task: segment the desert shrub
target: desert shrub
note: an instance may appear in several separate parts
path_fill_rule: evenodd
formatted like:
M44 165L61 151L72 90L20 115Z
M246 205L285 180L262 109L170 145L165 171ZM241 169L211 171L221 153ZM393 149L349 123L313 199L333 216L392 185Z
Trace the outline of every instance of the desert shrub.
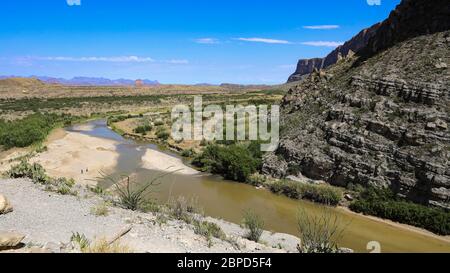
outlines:
M128 119L128 116L122 115L118 115L120 116L112 116L108 117L107 121L107 125L111 125L112 123L116 123Z
M54 178L50 179L48 184L47 185L47 190L51 191L56 192L63 195L77 195L77 192L73 190L72 189L75 184L75 180L71 178L72 179L68 179L63 177L61 178Z
M187 223L191 223L193 219L192 214L199 213L201 213L201 210L198 204L198 200L195 198L189 198L189 199L183 196L179 196L179 197L171 199L169 202L169 207L171 216L178 220L184 221Z
M256 186L264 185L268 180L265 176L258 173L255 173L251 175L247 178L247 183L251 185Z
M30 164L27 160L22 160L19 164L12 166L10 170L6 172L6 175L11 178L27 178L31 179L34 183L44 184L48 183L50 179L47 175L44 168L39 164L37 163Z
M167 140L169 138L170 134L170 133L165 130L159 130L161 131L157 132L157 138L161 139L162 140Z
M227 179L242 182L246 182L250 175L254 173L260 169L262 162L260 157L254 155L249 148L249 146L242 144L234 144L227 146L215 145L213 144L206 147L202 153L193 160L193 164L203 170L222 175Z
M300 234L300 244L296 247L300 253L335 253L339 250L337 241L341 236L345 228L340 221L339 216L327 208L323 208L322 213L308 213L302 209L299 210L297 218L298 227Z
M109 204L105 202L102 202L91 208L91 214L95 215L96 216L107 216L109 212Z
M6 175L11 178L27 178L31 179L34 183L43 184L46 186L46 190L58 193L64 195L70 194L71 195L77 195L77 192L72 190L72 189L75 184L75 179L68 179L63 177L59 178L51 178L47 175L45 170L40 164L36 163L30 164L27 160L23 160L18 164L13 166L10 170L6 172Z
M224 239L226 236L220 226L214 223L206 221L195 221L194 224L194 232L197 234L207 237L211 237L211 236L215 238Z
M129 246L128 246L117 241L111 244L105 239L100 239L93 242L86 248L82 249L83 254L84 253L128 253L132 252Z
M336 187L330 185L322 184L321 185L301 183L299 182L287 180L279 180L267 184L271 191L275 193L282 194L294 199L304 199L319 203L335 206L338 205L342 198L343 194L342 190Z
M423 228L441 235L450 235L450 212L437 208L429 207L398 199L393 192L388 189L378 189L370 188L361 194L360 198L350 205L350 209L357 212L375 216Z
M90 247L90 240L83 234L81 234L77 232L78 233L72 233L70 240L72 243L73 244L74 244L82 251Z
M140 210L145 202L145 196L151 191L150 187L156 185L155 180L153 180L145 185L137 189L132 189L132 186L130 182L130 177L126 177L125 187L121 187L116 182L116 190L119 197L120 204L123 208L133 210Z
M65 124L72 121L75 118L69 115L43 114L37 113L39 114L33 114L19 120L9 121L8 122L0 120L0 145L3 145L7 149L14 147L26 147L36 143L44 141L52 129L59 123Z
M158 120L154 122L155 127L156 126L160 126L164 125L164 122L162 120Z
M263 232L264 225L264 221L263 220L259 215L254 212L250 210L248 210L244 212L243 222L243 226L247 229L248 229L246 237L250 240L257 242L258 242Z
M104 195L105 194L105 190L101 187L97 185L95 186L87 186L87 189L93 193L100 195Z
M149 200L142 204L141 210L144 212L151 212L155 213L163 211L162 210L162 206L161 206L152 200Z
M201 221L197 220L193 222L194 228L194 233L202 236L205 237L208 242L208 245L211 246L212 244L212 238L217 238L222 240L226 240L226 236L220 226L214 223L206 221Z
M193 149L186 149L182 151L181 156L184 157L188 157L186 158L192 157L196 154L195 153Z
M141 125L137 127L132 131L137 134L141 134L145 135L148 132L152 130L152 127L149 125Z

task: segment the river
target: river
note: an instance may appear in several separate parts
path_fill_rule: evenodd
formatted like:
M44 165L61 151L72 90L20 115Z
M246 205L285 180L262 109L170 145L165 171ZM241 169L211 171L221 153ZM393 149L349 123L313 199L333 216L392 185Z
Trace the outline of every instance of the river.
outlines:
M172 197L183 196L197 198L206 215L240 224L244 210L251 209L263 217L265 224L265 229L275 232L287 233L298 236L297 223L297 216L300 209L310 213L319 214L324 212L323 206L311 202L295 200L275 194L263 189L258 189L252 186L225 180L218 176L205 174L199 175L184 175L172 174L163 178L150 197L161 203L165 203ZM339 241L340 246L350 248L360 252L370 252L367 248L369 242L379 242L382 252L450 252L450 243L426 234L388 223L351 213L341 208L332 208L332 213L338 216L345 229ZM65 129L71 132L77 132L95 137L111 139L117 141L116 150L119 154L119 159L115 170L116 174L135 174L138 182L143 183L160 174L160 172L142 168L142 157L148 149L153 149L174 157L180 158L179 156L163 148L153 144L144 143L124 138L107 127L104 120L89 122L89 130L77 130L77 126ZM112 186L102 182L101 186L106 187Z

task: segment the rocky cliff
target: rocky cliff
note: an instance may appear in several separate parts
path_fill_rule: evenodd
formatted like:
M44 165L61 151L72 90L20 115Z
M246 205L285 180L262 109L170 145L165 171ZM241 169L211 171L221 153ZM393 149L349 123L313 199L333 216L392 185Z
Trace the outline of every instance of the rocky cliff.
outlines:
M296 71L289 77L288 82L292 82L299 81L303 79L308 75L314 71L314 69L321 69L323 68L323 64L324 58L315 58L311 59L301 59L298 61Z
M263 169L265 173L280 177L291 175L325 181L335 185L346 186L350 183L390 188L400 195L419 203L450 208L450 72L448 66L450 62L450 16L448 0L403 0L387 20L381 23L365 47L357 55L345 57L326 70L316 71L288 92L281 104L281 141L277 151L266 156Z
M371 27L363 30L351 39L335 49L328 55L324 58L302 59L298 61L297 68L295 72L289 77L288 82L292 82L302 80L306 76L314 71L314 69L321 69L326 68L334 64L342 58L352 54L359 51L367 45L369 41L373 36L377 29L379 28L380 24L376 24Z

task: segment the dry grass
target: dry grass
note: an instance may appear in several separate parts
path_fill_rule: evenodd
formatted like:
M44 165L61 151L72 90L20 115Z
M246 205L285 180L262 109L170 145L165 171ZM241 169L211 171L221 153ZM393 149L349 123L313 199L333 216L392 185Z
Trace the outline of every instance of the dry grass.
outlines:
M91 213L96 216L107 216L109 213L109 204L105 202L102 202L97 205L91 208Z
M117 241L111 244L109 244L107 240L103 238L98 240L97 240L92 243L87 247L83 249L82 250L83 253L131 253L132 251L130 247L128 245L120 243L120 241Z

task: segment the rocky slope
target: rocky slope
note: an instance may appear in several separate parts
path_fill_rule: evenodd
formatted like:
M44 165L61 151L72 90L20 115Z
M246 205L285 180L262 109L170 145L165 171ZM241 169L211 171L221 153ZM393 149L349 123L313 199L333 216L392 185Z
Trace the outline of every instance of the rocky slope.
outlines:
M161 213L144 213L127 210L108 205L108 211L103 215L97 215L94 210L104 203L103 197L94 194L82 187L78 187L78 196L63 195L46 191L44 187L25 179L7 180L0 179L0 195L6 196L13 209L4 214L0 213L0 251L13 252L79 252L73 248L70 239L73 233L83 234L92 241L105 239L110 240L123 232L127 231L120 239L120 244L127 247L129 252L174 253L200 253L219 252L234 253L238 252L251 253L272 253L295 252L299 239L290 235L264 231L261 239L264 244L252 242L244 238L246 231L239 226L228 222L207 217L203 220L215 223L220 226L227 238L223 239L212 238L211 243L203 236L195 233L193 225L173 219Z
M448 68L450 61L450 15L448 1L404 0L380 26L367 45L359 54L345 58L325 71L316 71L290 90L283 100L281 118L281 139L279 149L265 158L263 172L279 177L289 175L303 176L346 187L349 183L392 188L395 192L416 202L450 208L450 88L450 72Z
M376 24L368 28L363 30L343 45L338 47L324 58L304 59L299 60L296 71L289 77L288 82L299 81L316 69L323 69L335 64L340 59L354 53L359 53L366 58L378 52L406 39L417 36L447 30L450 28L450 18L449 20L450 7L449 2L444 0L428 1L429 3L422 1L408 0L404 0L390 15L388 19L381 23Z
M298 61L297 68L295 72L289 77L288 82L292 82L302 80L306 76L314 71L314 69L323 69L335 64L342 58L352 54L359 51L366 46L378 28L379 28L380 24L376 24L371 27L363 30L351 39L335 49L328 55L324 58L302 59Z

